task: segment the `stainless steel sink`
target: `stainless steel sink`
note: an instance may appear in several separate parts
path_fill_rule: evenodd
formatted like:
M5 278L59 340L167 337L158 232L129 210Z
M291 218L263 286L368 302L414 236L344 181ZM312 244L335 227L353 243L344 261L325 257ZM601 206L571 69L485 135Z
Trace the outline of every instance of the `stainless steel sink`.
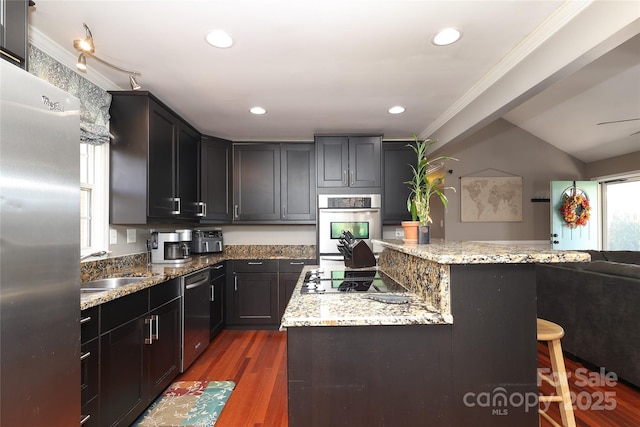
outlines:
M147 277L118 277L112 278L100 279L83 283L81 285L81 291L82 293L106 291L116 289L120 287L147 279Z

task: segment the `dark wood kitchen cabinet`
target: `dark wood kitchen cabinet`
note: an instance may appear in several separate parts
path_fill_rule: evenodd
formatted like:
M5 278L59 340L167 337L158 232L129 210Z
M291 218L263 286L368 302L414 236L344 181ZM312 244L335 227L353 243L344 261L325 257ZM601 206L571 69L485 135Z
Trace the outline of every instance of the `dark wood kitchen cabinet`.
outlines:
M81 369L81 419L83 427L100 427L99 406L99 391L98 387L99 383L99 306L81 311L81 355L80 359Z
M200 134L149 92L139 91L113 91L112 96L110 129L115 138L111 144L110 173L110 224L143 224L164 221L197 220L204 215L204 204L199 197L199 168Z
M398 224L402 221L411 220L411 215L408 211L406 202L410 191L406 183L413 176L409 165L415 164L415 154L411 148L407 146L411 141L404 142L383 142L382 146L383 154L383 205L382 216L383 224Z
M233 149L231 141L203 135L201 142L201 165L200 198L205 204L204 214L201 219L201 223L219 223L228 224L232 222L232 197L233 193L232 180L232 159Z
M317 264L317 259L290 259L288 260L278 260L279 263L278 268L279 273L278 278L279 282L278 289L278 299L279 303L278 312L279 322L283 315L286 307L292 295L301 273L301 272L305 265L313 265Z
M149 388L147 394L147 405L167 388L175 377L179 374L181 358L181 292L180 279L174 279L149 288L149 298L150 312L146 319L146 325L150 328L151 340L146 342L147 355L148 377L147 383Z
M251 143L251 144L234 145L234 212L233 217L234 221L271 221L280 220L280 145L272 143Z
M228 311L227 326L274 326L279 323L278 310L278 260L271 260L251 259L247 260L232 260L232 280L228 282L230 286L227 295L227 305Z
M300 221L314 223L316 218L316 199L315 148L314 144L306 143L282 143L281 149L281 219L285 221Z
M315 191L315 155L313 144L305 143L243 143L234 145L234 222L272 223L276 222L315 223L316 210Z
M148 405L146 394L144 367L144 359L145 339L150 338L145 323L148 310L148 293L144 290L106 303L101 306L101 319L100 354L101 358L100 373L100 392L101 426L129 426Z
M325 188L344 189L380 188L382 184L381 179L381 155L382 135L351 136L315 135L317 166L317 188Z
M137 419L152 401L164 390L179 373L180 355L180 286L179 279L174 279L120 298L101 305L100 362L100 404L101 426L127 426Z
M221 262L214 265L210 268L210 305L211 309L210 316L210 341L213 341L214 337L225 327L225 298L226 276L226 262Z
M28 39L27 31L28 27L28 0L0 0L0 57L22 68L27 69L27 59Z

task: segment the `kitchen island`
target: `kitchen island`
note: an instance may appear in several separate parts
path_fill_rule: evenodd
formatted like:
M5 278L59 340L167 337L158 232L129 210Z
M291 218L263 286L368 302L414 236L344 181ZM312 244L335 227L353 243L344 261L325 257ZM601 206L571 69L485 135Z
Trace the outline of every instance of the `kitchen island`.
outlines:
M482 243L434 241L431 245L404 245L400 240L375 241L384 247L378 261L378 268L410 290L412 295L409 304L395 306L372 301L359 295L301 295L302 275L282 319L282 325L288 332L289 426L469 426L533 426L537 425L536 263L588 261L589 255L585 253L505 246Z

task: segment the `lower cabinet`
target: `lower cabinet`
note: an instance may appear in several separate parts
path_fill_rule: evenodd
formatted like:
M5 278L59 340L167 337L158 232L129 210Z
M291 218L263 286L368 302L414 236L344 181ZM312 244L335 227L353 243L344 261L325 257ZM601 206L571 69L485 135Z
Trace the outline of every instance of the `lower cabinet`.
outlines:
M101 305L100 362L100 398L101 426L129 426L170 383L178 375L180 360L180 293L179 278L117 299Z
M210 305L211 309L210 316L210 341L213 341L214 337L225 327L225 294L226 272L226 264L224 261L213 265L210 269Z
M99 404L99 340L98 336L99 332L99 307L94 307L81 312L81 355L80 359L81 367L81 425L84 427L100 427Z
M292 295L299 278L301 272L305 265L313 265L317 264L317 259L292 259L290 260L279 260L279 312L278 323L283 315L286 307Z
M278 321L278 285L277 260L233 260L233 278L230 298L231 318L231 325L275 325Z
M315 259L285 260L271 260L251 259L230 261L232 273L228 277L226 303L227 310L226 325L232 327L276 328L280 325L283 313L296 285L304 265L311 265L317 263Z

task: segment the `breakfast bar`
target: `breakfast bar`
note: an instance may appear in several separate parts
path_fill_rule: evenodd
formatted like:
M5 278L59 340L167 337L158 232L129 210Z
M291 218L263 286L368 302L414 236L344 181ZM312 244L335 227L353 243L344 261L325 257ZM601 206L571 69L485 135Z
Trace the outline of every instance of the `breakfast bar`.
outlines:
M500 245L490 243L433 241L430 245L407 245L398 240L376 240L384 249L380 254L377 267L407 289L408 302L404 304L385 304L358 293L317 295L301 293L304 271L282 318L282 327L287 329L288 349L289 423L290 427L349 425L385 426L391 425L420 426L537 426L536 263L585 262L590 257L586 253Z

